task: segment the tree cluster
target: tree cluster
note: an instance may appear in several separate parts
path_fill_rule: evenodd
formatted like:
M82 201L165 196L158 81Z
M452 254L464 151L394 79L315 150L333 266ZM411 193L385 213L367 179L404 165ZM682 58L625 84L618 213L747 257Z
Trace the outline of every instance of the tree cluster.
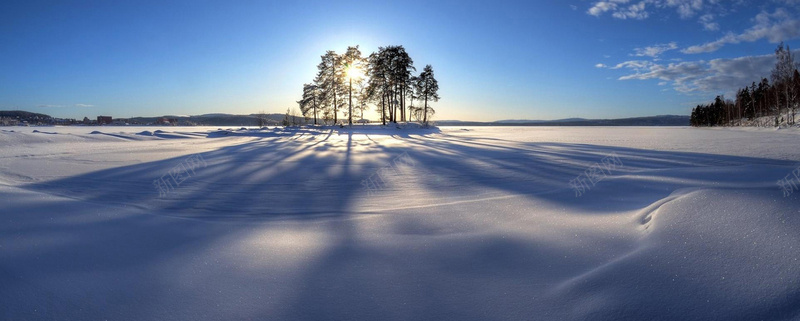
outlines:
M786 124L795 125L795 115L800 104L800 65L794 61L794 57L788 45L781 43L775 51L777 62L771 73L771 82L766 78L762 78L758 83L754 82L749 86L739 89L736 94L735 100L726 100L721 96L717 96L712 104L704 105L699 105L693 109L691 116L691 126L733 126L742 125L742 119L752 120L764 117L774 117L774 126L779 125L784 112Z
M355 112L359 111L358 118L363 119L364 112L372 104L377 108L382 124L412 121L417 121L427 124L430 118L436 112L429 103L439 101L438 84L431 65L426 65L420 75L414 75L416 69L411 58L403 46L395 46L379 47L378 51L363 58L358 46L348 47L345 53L339 55L334 51L327 51L321 58L316 76L312 83L304 84L302 99L298 102L302 114L317 124L321 122L339 124L339 115L346 116L348 126L352 125ZM414 106L415 100L421 102L420 106Z

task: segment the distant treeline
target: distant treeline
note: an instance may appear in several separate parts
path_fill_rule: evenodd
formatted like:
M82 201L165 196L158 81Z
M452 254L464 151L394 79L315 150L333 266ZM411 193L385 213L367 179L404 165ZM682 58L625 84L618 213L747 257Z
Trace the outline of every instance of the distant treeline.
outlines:
M434 76L432 65L426 65L418 76L412 74L416 70L410 57L403 46L395 46L379 47L378 51L363 58L358 46L348 47L345 53L339 54L333 51L327 51L321 58L317 74L312 83L304 84L302 100L298 101L302 114L315 124L319 122L331 122L338 124L340 114L347 118L347 124L352 124L355 111L360 111L358 118L363 118L363 114L370 104L374 104L379 112L382 123L416 120L426 124L435 111L428 103L438 101L438 83ZM413 105L415 100L421 102L420 106Z
M0 111L0 117L27 120L49 120L53 118L49 115L43 114L17 110L13 110L9 111Z
M12 111L0 111L0 126L7 126L12 125L14 126L22 124L41 125L51 125L64 120L58 120L48 115L44 114L30 112L24 111L14 110Z
M740 126L749 124L759 126L777 126L783 123L790 125L795 125L795 114L800 103L800 71L800 64L796 63L789 47L781 43L775 51L777 62L771 74L772 83L766 78L762 78L759 83L754 82L749 86L738 90L734 101L727 100L722 96L717 96L712 103L705 105L699 105L693 109L690 122L692 126ZM766 116L769 121L760 123L752 121Z
M228 114L209 114L190 116L180 116L172 115L148 117L114 118L115 123L107 125L167 125L190 126L270 126L286 124L286 117L284 114L274 113L271 114L261 113L259 114L240 115ZM2 125L4 120L15 120L14 124L21 124L25 122L32 125L81 125L92 124L97 125L95 121L89 122L82 120L55 118L45 114L22 111L4 111L0 110L0 125ZM289 118L289 125L294 124L303 124L301 116ZM163 123L164 119L169 119L170 123Z

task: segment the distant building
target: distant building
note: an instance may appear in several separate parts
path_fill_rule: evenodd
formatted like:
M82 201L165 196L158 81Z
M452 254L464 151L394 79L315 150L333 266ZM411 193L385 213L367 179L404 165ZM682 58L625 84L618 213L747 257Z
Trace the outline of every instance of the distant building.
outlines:
M112 122L112 117L110 116L97 116L97 121L98 125L111 124Z
M10 118L0 118L0 126L17 126L19 123L20 122L16 119Z
M75 120L73 119L55 118L53 118L53 124L56 125L70 125L73 123L75 123Z

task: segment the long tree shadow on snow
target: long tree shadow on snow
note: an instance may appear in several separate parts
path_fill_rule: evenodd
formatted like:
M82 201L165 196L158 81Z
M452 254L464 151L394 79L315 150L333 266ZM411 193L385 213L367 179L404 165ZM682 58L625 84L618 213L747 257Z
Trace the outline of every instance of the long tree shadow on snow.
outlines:
M792 162L770 159L681 152L659 151L581 144L549 143L522 143L491 139L457 137L445 134L419 135L405 133L392 135L391 141L400 140L403 144L383 144L373 139L389 139L385 134L330 129L316 132L305 131L279 137L268 137L200 154L209 166L196 169L194 174L166 195L160 195L153 182L181 164L187 156L99 171L58 180L29 184L25 188L101 203L121 204L159 211L165 214L210 219L303 219L318 216L341 216L358 210L351 206L355 199L371 197L362 182L380 168L390 166L394 157L407 153L419 170L393 179L417 182L419 186L438 193L442 201L489 192L518 195L560 203L586 211L607 212L642 208L637 193L656 193L662 198L678 188L712 186L735 188L758 187L753 182L774 187L774 181L783 176ZM613 170L609 176L577 196L569 182L609 155L617 155L623 164ZM773 177L758 169L764 165L772 165L768 171Z
M390 138L383 134L330 130L282 137L267 137L201 154L208 164L173 192L161 198L151 182L182 162L182 157L110 169L53 181L30 184L24 188L72 197L103 204L135 206L165 215L210 220L315 220L319 218L347 218L357 213L356 203L371 196L363 189L362 180L391 162L392 158L407 152L424 175L401 177L446 198L492 191L552 202L568 208L599 214L642 208L680 188L707 186L735 188L768 188L751 182L773 183L794 163L772 159L646 150L581 144L525 143L444 135L397 134ZM566 277L581 272L582 267L598 263L577 255L567 259L553 244L531 244L529 240L491 236L466 242L456 239L423 246L426 250L400 247L386 254L387 247L359 242L357 221L331 220L329 232L337 236L325 251L303 268L303 284L297 284L292 293L280 294L291 298L281 310L265 310L257 316L301 319L371 317L386 316L397 318L429 317L436 314L467 319L504 319L531 315L526 300L499 300L487 303L491 296L514 298L526 294L526 287L540 286L539 281ZM148 266L178 252L207 247L218 238L245 231L237 226L200 233L173 228L186 236L183 243L166 245L156 253L140 253L103 263L98 267L113 270L139 265ZM619 156L624 165L581 197L576 197L568 182L612 152ZM53 255L114 240L113 229L84 242L43 246L36 255ZM53 230L83 233L127 222L51 225ZM80 272L97 268L75 264L60 271L54 266L52 273ZM529 268L547 264L552 275L531 275ZM134 294L147 294L149 289L139 289L132 283ZM778 175L772 178L757 168L771 164L766 173ZM32 254L21 254L15 259L32 260ZM383 144L388 139L406 142L402 144ZM164 223L180 227L182 220ZM486 312L509 311L507 315Z
M588 258L543 241L537 242L508 235L489 235L479 238L445 238L429 244L424 237L406 237L408 242L424 242L410 247L386 247L350 241L338 243L310 266L293 304L282 311L266 311L261 317L283 317L293 319L394 319L449 318L463 320L493 320L549 318L587 318L561 301L529 297L531 288L553 287L555 281L566 279L603 265L606 261ZM400 134L397 138L419 144L418 148L408 148L411 155L428 173L422 181L429 190L440 192L468 184L480 189L495 189L554 202L592 212L607 212L640 208L680 188L698 187L771 189L781 197L771 177L758 170L763 165L779 166L766 172L777 175L785 174L790 161L693 153L667 152L578 144L529 143L505 146L444 136L419 138ZM680 317L687 315L680 308L684 300L707 300L720 303L728 302L726 293L703 289L701 284L684 288L667 288L662 285L643 283L636 287L643 295L666 299L658 304L630 307L624 311L601 311L604 316ZM575 176L610 153L617 153L625 165L609 179L581 198L575 198L566 180ZM798 310L792 305L796 292L788 299L750 311L745 315L760 318L793 316ZM735 306L720 304L711 309L692 311L692 316L703 318L715 316L741 317ZM645 271L667 279L682 271L662 270L649 266L640 266L636 272ZM581 299L599 301L607 287L575 295ZM397 154L400 150L382 147L382 153ZM706 173L711 167L723 170ZM591 304L583 302L568 302L577 305ZM438 176L446 179L436 180L429 176ZM485 213L488 218L495 213Z

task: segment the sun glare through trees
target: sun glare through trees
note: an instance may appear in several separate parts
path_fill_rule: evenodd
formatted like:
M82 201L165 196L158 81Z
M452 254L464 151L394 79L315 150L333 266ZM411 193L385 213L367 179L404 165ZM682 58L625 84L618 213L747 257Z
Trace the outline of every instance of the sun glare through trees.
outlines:
M343 55L329 50L323 55L317 68L318 72L312 83L303 84L302 99L298 101L301 111L306 118L313 119L313 124L326 123L339 124L339 115L347 117L347 124L352 126L354 113L360 111L359 122L363 121L363 112L371 104L376 108L382 124L415 121L427 126L435 111L430 104L439 100L438 89L438 81L435 79L432 66L428 64L418 76L414 76L415 69L413 61L403 46L389 46L380 48L366 57L362 56L359 46L350 46Z

